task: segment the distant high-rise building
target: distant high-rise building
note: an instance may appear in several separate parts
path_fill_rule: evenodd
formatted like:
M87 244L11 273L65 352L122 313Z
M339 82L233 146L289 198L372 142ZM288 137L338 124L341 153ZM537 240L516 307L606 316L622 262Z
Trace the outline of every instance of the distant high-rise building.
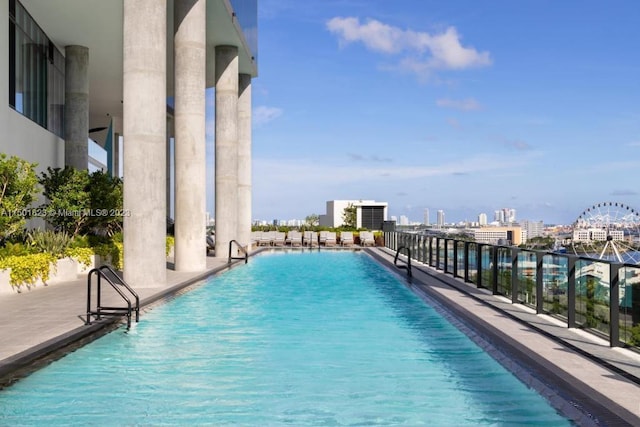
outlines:
M544 235L544 225L543 221L538 221L536 222L532 221L524 220L520 223L522 228L527 231L528 238L540 237Z
M478 221L480 226L482 226L487 225L488 221L487 216L485 213L480 213L478 216Z
M438 210L437 213L437 224L439 227L443 227L445 224L445 214L444 210Z
M401 215L399 220L399 224L402 225L409 225L409 220L407 216L403 215Z
M430 221L429 210L427 207L424 211L424 225L430 226Z

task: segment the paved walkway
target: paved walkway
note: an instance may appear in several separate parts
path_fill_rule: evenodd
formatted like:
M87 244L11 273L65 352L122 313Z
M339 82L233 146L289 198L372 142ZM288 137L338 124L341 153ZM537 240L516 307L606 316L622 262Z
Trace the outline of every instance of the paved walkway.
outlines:
M585 416L585 408L596 416L601 425L640 425L640 355L625 349L610 348L607 343L585 332L568 328L554 318L537 315L528 308L515 304L423 265L414 265L414 278L410 286L425 298L445 307L452 321L529 385L539 390L580 425L593 425L593 420ZM97 324L85 327L86 305L86 279L41 288L19 294L0 296L0 380L24 365L49 353L63 344L75 341L105 326ZM142 307L228 267L226 261L208 257L208 270L203 273L178 273L168 268L166 285L138 289ZM388 250L376 248L366 250L388 266L393 263L393 254Z

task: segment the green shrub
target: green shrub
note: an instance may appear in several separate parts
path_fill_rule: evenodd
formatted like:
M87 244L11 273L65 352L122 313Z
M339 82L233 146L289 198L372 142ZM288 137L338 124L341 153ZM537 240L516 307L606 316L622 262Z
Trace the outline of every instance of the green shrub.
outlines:
M112 266L119 270L123 270L123 244L119 242L111 242L107 243L103 243L93 247L95 254L99 255L105 258L110 258Z
M65 251L65 255L76 260L84 266L87 267L91 266L92 264L91 256L94 255L94 251L92 248L84 247L70 247Z
M91 244L90 237L86 235L76 235L76 236L72 238L70 244L69 243L69 248L91 248Z
M22 243L17 243L7 242L4 247L0 248L0 259L5 258L11 256L22 256L27 255L33 253L33 248L29 246Z
M172 236L167 236L166 239L166 255L168 256L171 250L171 248L175 246L175 238Z
M15 156L9 157L4 153L0 153L0 242L4 241L9 238L14 234L23 230L27 219L31 216L32 211L28 208L35 199L38 192L38 180L35 171L36 164L30 163Z

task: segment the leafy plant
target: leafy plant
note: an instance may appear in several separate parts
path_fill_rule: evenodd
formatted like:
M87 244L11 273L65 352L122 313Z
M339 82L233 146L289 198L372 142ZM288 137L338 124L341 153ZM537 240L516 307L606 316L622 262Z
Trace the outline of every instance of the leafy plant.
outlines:
M19 287L23 285L33 286L39 278L45 283L49 278L50 267L56 260L53 255L46 253L33 254L18 256L13 255L0 259L0 269L11 269L10 276L10 284L15 287Z
M121 232L123 227L123 192L122 179L108 175L110 174L100 171L96 171L89 176L89 186L87 190L89 193L91 215L88 222L88 226L94 234L111 236L118 232Z
M65 231L74 237L80 234L92 234L104 236L111 236L122 230L123 214L123 193L122 180L111 176L107 173L99 171L90 174L85 170L79 170L69 167L64 169L56 168L48 168L46 173L41 173L40 182L44 188L44 195L49 201L41 207L46 214L46 219L57 231Z
M37 251L51 254L57 259L65 257L65 252L69 246L72 240L70 236L65 231L57 232L50 230L41 230L37 229L29 232L28 237L28 243Z
M309 227L313 227L319 225L319 215L315 214L311 214L305 217L305 224Z
M15 156L9 157L4 153L0 153L0 241L4 241L11 236L24 228L27 219L31 216L31 212L28 208L35 199L38 192L38 180L35 171L36 164L30 163Z
M168 256L171 250L171 248L175 246L175 238L172 236L167 236L166 239L166 255Z
M349 204L348 206L344 208L342 216L343 222L343 227L346 229L356 229L357 221L357 208L353 204Z
M123 268L123 243L113 241L108 243L103 243L93 247L95 254L99 255L104 258L110 258L111 264L115 269L122 270Z
M90 220L90 194L86 191L89 184L89 176L87 170L78 170L68 166L63 169L57 168L48 168L46 173L42 173L39 180L44 189L43 194L49 201L40 207L46 211L46 221L59 231L64 231L75 237Z
M86 247L70 247L66 249L65 254L67 256L74 259L84 266L87 267L91 266L92 263L91 256L94 255L94 250L90 248Z
M4 247L0 248L0 259L5 258L11 256L20 256L27 255L33 253L31 247L27 245L21 243L17 243L7 242Z

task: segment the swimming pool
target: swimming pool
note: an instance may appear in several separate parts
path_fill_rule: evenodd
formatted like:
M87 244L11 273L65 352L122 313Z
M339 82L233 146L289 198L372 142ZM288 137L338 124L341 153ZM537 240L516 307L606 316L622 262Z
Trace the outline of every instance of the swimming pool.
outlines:
M201 286L144 314L141 323L127 334L123 328L100 338L0 392L0 425L60 425L79 424L102 425L234 425L262 426L281 425L571 425L542 398L512 375L366 254L335 252L273 253L255 257L249 264L214 277Z

